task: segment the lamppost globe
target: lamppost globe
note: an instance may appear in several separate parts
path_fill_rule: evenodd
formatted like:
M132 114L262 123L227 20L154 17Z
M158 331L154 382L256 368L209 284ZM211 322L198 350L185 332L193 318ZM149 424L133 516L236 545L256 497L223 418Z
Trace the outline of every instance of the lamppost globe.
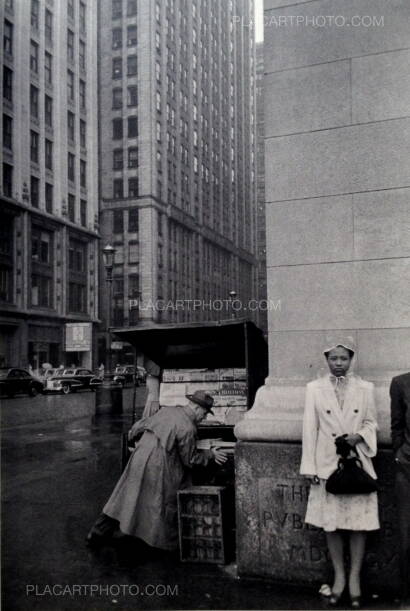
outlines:
M112 269L114 262L114 258L116 250L114 247L109 244L102 249L103 260L104 266L107 272L107 276L109 270Z

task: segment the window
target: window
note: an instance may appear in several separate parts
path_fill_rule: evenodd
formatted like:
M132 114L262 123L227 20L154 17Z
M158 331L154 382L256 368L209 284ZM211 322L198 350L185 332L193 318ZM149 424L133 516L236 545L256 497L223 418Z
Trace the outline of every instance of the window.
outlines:
M84 120L80 119L80 146L83 148L87 147L86 146L86 123Z
M138 166L138 148L134 147L128 149L128 167L131 168L137 168Z
M45 167L50 170L54 169L53 168L53 146L51 141L47 139L45 141Z
M13 71L7 67L3 65L3 98L11 103L13 100L13 87L12 89L13 81Z
M13 27L12 23L7 20L4 21L3 43L4 53L10 55L14 54L13 53Z
M128 107L133 107L137 106L138 102L138 90L137 86L129 86L127 90L127 103Z
M45 81L46 85L51 85L52 83L52 56L49 52L45 52L45 60L44 69Z
M38 119L39 113L38 94L38 90L35 86L31 85L30 88L30 113L32 118Z
M161 95L157 90L156 95L156 107L157 111L161 112Z
M155 66L156 79L159 83L161 80L161 67L159 62L157 60Z
M38 208L39 206L39 179L31 175L30 180L30 197L31 205L34 207Z
M158 32L156 32L155 40L156 42L156 49L159 53L161 49L161 42L160 33Z
M133 233L137 233L139 229L139 215L138 208L133 208L128 211L128 232Z
M124 232L123 211L124 210L115 210L113 213L113 233L117 234L121 234Z
M83 187L83 189L87 189L87 162L82 159L80 159L80 187Z
M137 14L137 0L127 0L127 16L131 16Z
M39 159L39 136L37 132L31 130L30 133L30 158L31 162L38 163Z
M86 169L86 161L82 160L80 160L80 185L82 188L86 188L87 184Z
M30 70L35 73L38 73L38 44L31 40L30 43Z
M113 129L113 139L122 139L123 135L123 121L121 118L117 118L112 121Z
M119 58L113 58L112 63L112 77L113 79L117 79L122 77L122 59L121 57Z
M12 126L13 121L12 118L6 115L3 115L3 146L8 149L12 151L12 138L13 124Z
M67 135L69 140L73 142L74 142L75 138L75 114L68 110L67 115Z
M121 18L122 14L122 0L112 0L112 19Z
M138 263L139 259L139 246L138 242L129 242L128 247L128 260L130 264L134 263Z
M135 25L129 25L127 28L127 46L133 46L137 44L137 26Z
M68 180L73 181L75 180L75 157L72 153L68 153L67 158L67 176Z
M51 128L53 124L53 101L51 97L47 95L45 95L44 102L45 124L46 126Z
M31 305L35 307L37 306L42 307L52 307L51 302L51 278L45 276L41 276L36 274L32 274L31 281Z
M53 234L38 227L32 225L31 242L31 260L32 264L31 287L31 306L52 307L53 266Z
M39 24L39 0L31 0L31 25L34 29L38 30Z
M46 42L50 44L52 43L53 29L52 27L53 23L53 15L47 8L45 11L45 25L44 23L45 31L45 38Z
M123 198L123 180L121 179L115 179L113 182L113 198L115 199L119 199Z
M72 71L68 70L67 73L67 96L69 101L74 101L74 75Z
M85 71L86 67L86 48L85 44L81 39L79 42L79 63L80 69L81 69Z
M3 163L3 191L4 195L8 197L12 197L12 185L13 171L13 167L6 163Z
M80 284L77 282L69 282L69 300L68 307L70 312L81 313L86 313L87 308L86 305L86 284Z
M130 274L129 277L129 282L128 286L129 292L129 297L138 297L139 295L139 275L137 274Z
M124 246L121 244L114 243L114 244L116 251L114 257L114 264L123 264L124 262Z
M79 7L79 16L80 30L85 33L86 25L86 7L84 3L85 2L80 2Z
M70 238L69 243L69 247L68 266L70 272L83 273L87 273L86 259L87 261L87 245L81 241Z
M130 138L137 137L138 135L138 121L137 117L128 117L128 137Z
M113 169L115 170L119 170L123 168L123 150L121 149L115 149L113 152Z
M133 76L137 74L137 56L133 55L135 56L128 56L127 59L127 75L129 76Z
M67 12L68 16L72 19L74 19L74 0L67 0Z
M75 222L75 196L69 193L68 198L68 217L70 221Z
M45 187L45 207L47 212L52 213L53 211L53 185L46 182Z
M133 177L135 178L129 178L128 183L128 197L138 197L138 178Z
M67 31L67 59L71 64L74 60L74 34L69 28Z
M81 198L80 203L80 222L83 227L87 227L87 201Z
M124 290L124 281L123 277L115 277L113 280L113 291L114 295L119 295L123 296Z
M159 121L157 121L156 126L156 139L159 143L161 140L161 125Z
M122 108L122 89L120 88L114 88L112 91L112 108L114 109L118 109Z
M80 79L79 84L79 90L80 106L80 110L84 111L86 108L86 85L84 81Z
M117 49L122 47L122 28L114 28L112 31L112 47L113 49Z

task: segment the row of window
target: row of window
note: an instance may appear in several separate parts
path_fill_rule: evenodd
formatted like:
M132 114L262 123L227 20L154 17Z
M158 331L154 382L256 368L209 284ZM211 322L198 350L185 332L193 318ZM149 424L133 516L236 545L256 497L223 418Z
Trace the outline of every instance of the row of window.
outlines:
M67 29L67 61L73 63L74 61L74 33L71 29ZM85 71L86 67L86 46L84 42L80 38L79 43L79 49L78 53L80 70L81 69Z
M71 70L67 70L67 97L69 102L73 103L75 98L75 75ZM86 83L80 78L78 82L79 86L79 92L80 110L84 111L86 108Z
M128 117L127 122L127 134L128 138L134 138L138 136L138 118L135 116L131 117ZM112 120L112 125L113 129L112 136L113 139L123 139L123 118L117 118Z
M116 57L118 58L113 58L112 63L112 78L117 79L122 78L123 74L123 61L122 57ZM133 76L137 75L138 67L138 59L136 55L127 56L127 76Z
M112 48L117 49L122 48L123 44L123 32L122 28L114 28L112 31ZM128 25L127 30L126 43L128 47L133 46L137 44L137 25Z
M32 41L30 43L30 69L32 73L37 74L39 73L39 46L36 42ZM44 54L44 79L46 85L52 85L52 56L49 52L45 51Z
M124 165L124 153L123 149L114 149L113 154L113 170L119 170L123 169ZM128 149L128 168L138 168L138 147L132 147Z
M124 179L115 179L113 182L113 199L121 199L125 197L138 197L139 193L139 185L138 178L134 177L128 179L128 194L129 195L125 196L124 191Z
M128 243L128 263L134 265L139 264L139 243L135 241ZM124 265L125 261L124 245L115 243L114 245L116 252L115 251L114 264L117 265Z
M138 208L133 208L128 210L128 232L133 233L137 233L139 230L139 213ZM123 234L124 230L124 210L115 210L113 213L113 233L119 234Z
M121 18L123 15L123 4L122 0L112 0L112 18L115 19ZM137 0L127 0L126 5L126 16L132 16L137 14Z
M122 87L117 87L112 90L112 105L113 109L121 109L123 106L123 91ZM128 86L127 89L127 107L136 107L138 104L138 86Z

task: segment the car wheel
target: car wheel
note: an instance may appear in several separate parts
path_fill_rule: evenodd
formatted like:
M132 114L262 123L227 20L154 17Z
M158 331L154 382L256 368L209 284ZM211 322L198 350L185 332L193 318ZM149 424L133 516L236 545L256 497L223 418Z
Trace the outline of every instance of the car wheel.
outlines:
M29 395L32 397L34 397L38 395L38 390L36 386L32 385L29 389Z
M70 390L70 385L66 383L62 384L62 389L61 389L63 394L69 394L71 389Z

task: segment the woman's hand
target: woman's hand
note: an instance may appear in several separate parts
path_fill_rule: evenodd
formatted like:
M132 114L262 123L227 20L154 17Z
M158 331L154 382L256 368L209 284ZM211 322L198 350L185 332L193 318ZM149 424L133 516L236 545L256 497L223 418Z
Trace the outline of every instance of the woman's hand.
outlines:
M355 447L359 442L363 441L363 438L358 434L349 434L344 437L345 441L352 447Z
M310 481L310 483L314 485L318 485L320 482L320 480L318 476L316 475L308 475L304 476L307 477Z
M213 455L213 457L216 463L220 465L226 462L228 457L227 456L227 455L224 451L217 448L211 448L211 451Z

